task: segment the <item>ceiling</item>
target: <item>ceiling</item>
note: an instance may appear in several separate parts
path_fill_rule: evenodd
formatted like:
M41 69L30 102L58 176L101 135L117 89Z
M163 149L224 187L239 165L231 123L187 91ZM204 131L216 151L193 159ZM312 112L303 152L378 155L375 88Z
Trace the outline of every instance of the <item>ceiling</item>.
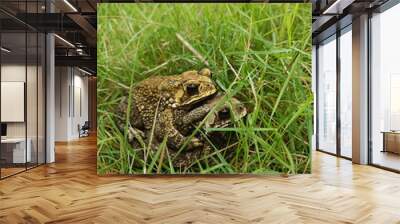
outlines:
M312 0L313 10L312 29L313 35L313 43L315 44L328 37L335 33L337 29L341 29L348 25L352 23L352 18L366 12L371 11L377 8L387 2L389 0Z
M97 37L96 33L97 27L97 20L96 9L98 0L0 0L0 22L4 40L3 45L12 48L13 50L8 56L26 55L25 48L25 31L42 33L49 32L57 34L55 38L55 43L56 65L65 66L76 66L86 70L93 74L96 74L96 64L97 52L96 47ZM36 51L36 46L28 44L27 49L28 55L32 52Z

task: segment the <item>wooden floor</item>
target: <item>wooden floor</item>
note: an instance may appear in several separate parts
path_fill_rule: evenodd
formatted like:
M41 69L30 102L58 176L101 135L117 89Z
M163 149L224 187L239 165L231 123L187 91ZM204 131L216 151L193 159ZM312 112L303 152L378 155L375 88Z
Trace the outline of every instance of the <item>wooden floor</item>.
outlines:
M289 177L268 176L204 177L155 177L97 177L96 172L96 151L95 138L91 137L78 142L57 145L57 163L40 167L0 181L0 223L167 223L374 223L400 223L400 175L372 167L353 165L348 161L321 153L314 153L313 175L300 175Z
M25 167L21 168L3 168L5 167L1 168L1 176L2 178L5 177L21 172L25 171L26 170Z

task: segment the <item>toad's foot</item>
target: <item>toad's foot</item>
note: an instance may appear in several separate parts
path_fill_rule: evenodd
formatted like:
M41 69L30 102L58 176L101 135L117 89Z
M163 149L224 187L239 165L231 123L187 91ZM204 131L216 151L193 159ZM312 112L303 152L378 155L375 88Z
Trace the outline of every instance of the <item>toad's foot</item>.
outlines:
M128 137L128 141L133 143L134 139L141 140L145 138L145 133L142 131L136 128L130 127L129 126Z
M203 142L197 138L193 137L190 141L190 142L187 147L188 150L191 150L196 148L201 147L203 146Z

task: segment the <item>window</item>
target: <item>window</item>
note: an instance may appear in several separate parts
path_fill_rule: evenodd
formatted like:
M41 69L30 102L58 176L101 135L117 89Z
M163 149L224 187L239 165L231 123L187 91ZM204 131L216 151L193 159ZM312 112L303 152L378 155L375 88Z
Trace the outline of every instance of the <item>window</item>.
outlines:
M336 36L333 36L324 43L320 44L318 48L318 145L318 149L324 151L332 153L336 153L336 90L336 75L337 77L336 68Z
M340 145L340 154L345 157L352 158L352 37L351 26L349 26L343 30L340 39Z
M0 178L4 178L37 166L41 164L45 163L45 60L46 56L45 47L45 34L31 27L16 19L11 15L0 11L0 17L6 22L0 23L0 72L1 92L0 103L2 137L0 147ZM36 1L32 2L22 1L18 3L18 13L40 13L41 7L45 1ZM0 1L0 7L13 3Z
M399 58L400 46L399 42L400 38L400 31L396 28L400 19L400 5L397 5L379 14L375 14L371 19L371 46L371 64L372 68L371 75L371 97L370 101L371 107L370 115L371 123L371 138L372 142L371 157L371 162L376 165L386 167L391 169L400 170L400 105L399 101L400 91L400 67Z

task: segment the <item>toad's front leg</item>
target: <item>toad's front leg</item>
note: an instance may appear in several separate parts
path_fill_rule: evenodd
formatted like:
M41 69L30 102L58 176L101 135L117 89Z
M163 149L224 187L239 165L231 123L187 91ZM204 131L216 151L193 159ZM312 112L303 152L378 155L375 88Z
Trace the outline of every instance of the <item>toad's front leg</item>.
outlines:
M185 125L192 125L203 120L210 111L212 109L207 105L202 105L204 106L200 106L188 112L182 119L182 124Z
M186 146L188 150L202 146L203 144L198 138L192 137L190 140L179 132L175 127L174 122L174 117L172 109L166 109L160 113L156 122L155 127L155 134L159 141L162 141L166 136L167 140L167 145L172 148L176 150L180 149L186 142L187 141L189 141Z
M176 119L175 122L175 127L178 127L179 131L185 136L189 136L193 131L196 125L206 117L210 110L210 107L206 105L202 105L188 112L187 112L183 110L176 110L174 115Z

